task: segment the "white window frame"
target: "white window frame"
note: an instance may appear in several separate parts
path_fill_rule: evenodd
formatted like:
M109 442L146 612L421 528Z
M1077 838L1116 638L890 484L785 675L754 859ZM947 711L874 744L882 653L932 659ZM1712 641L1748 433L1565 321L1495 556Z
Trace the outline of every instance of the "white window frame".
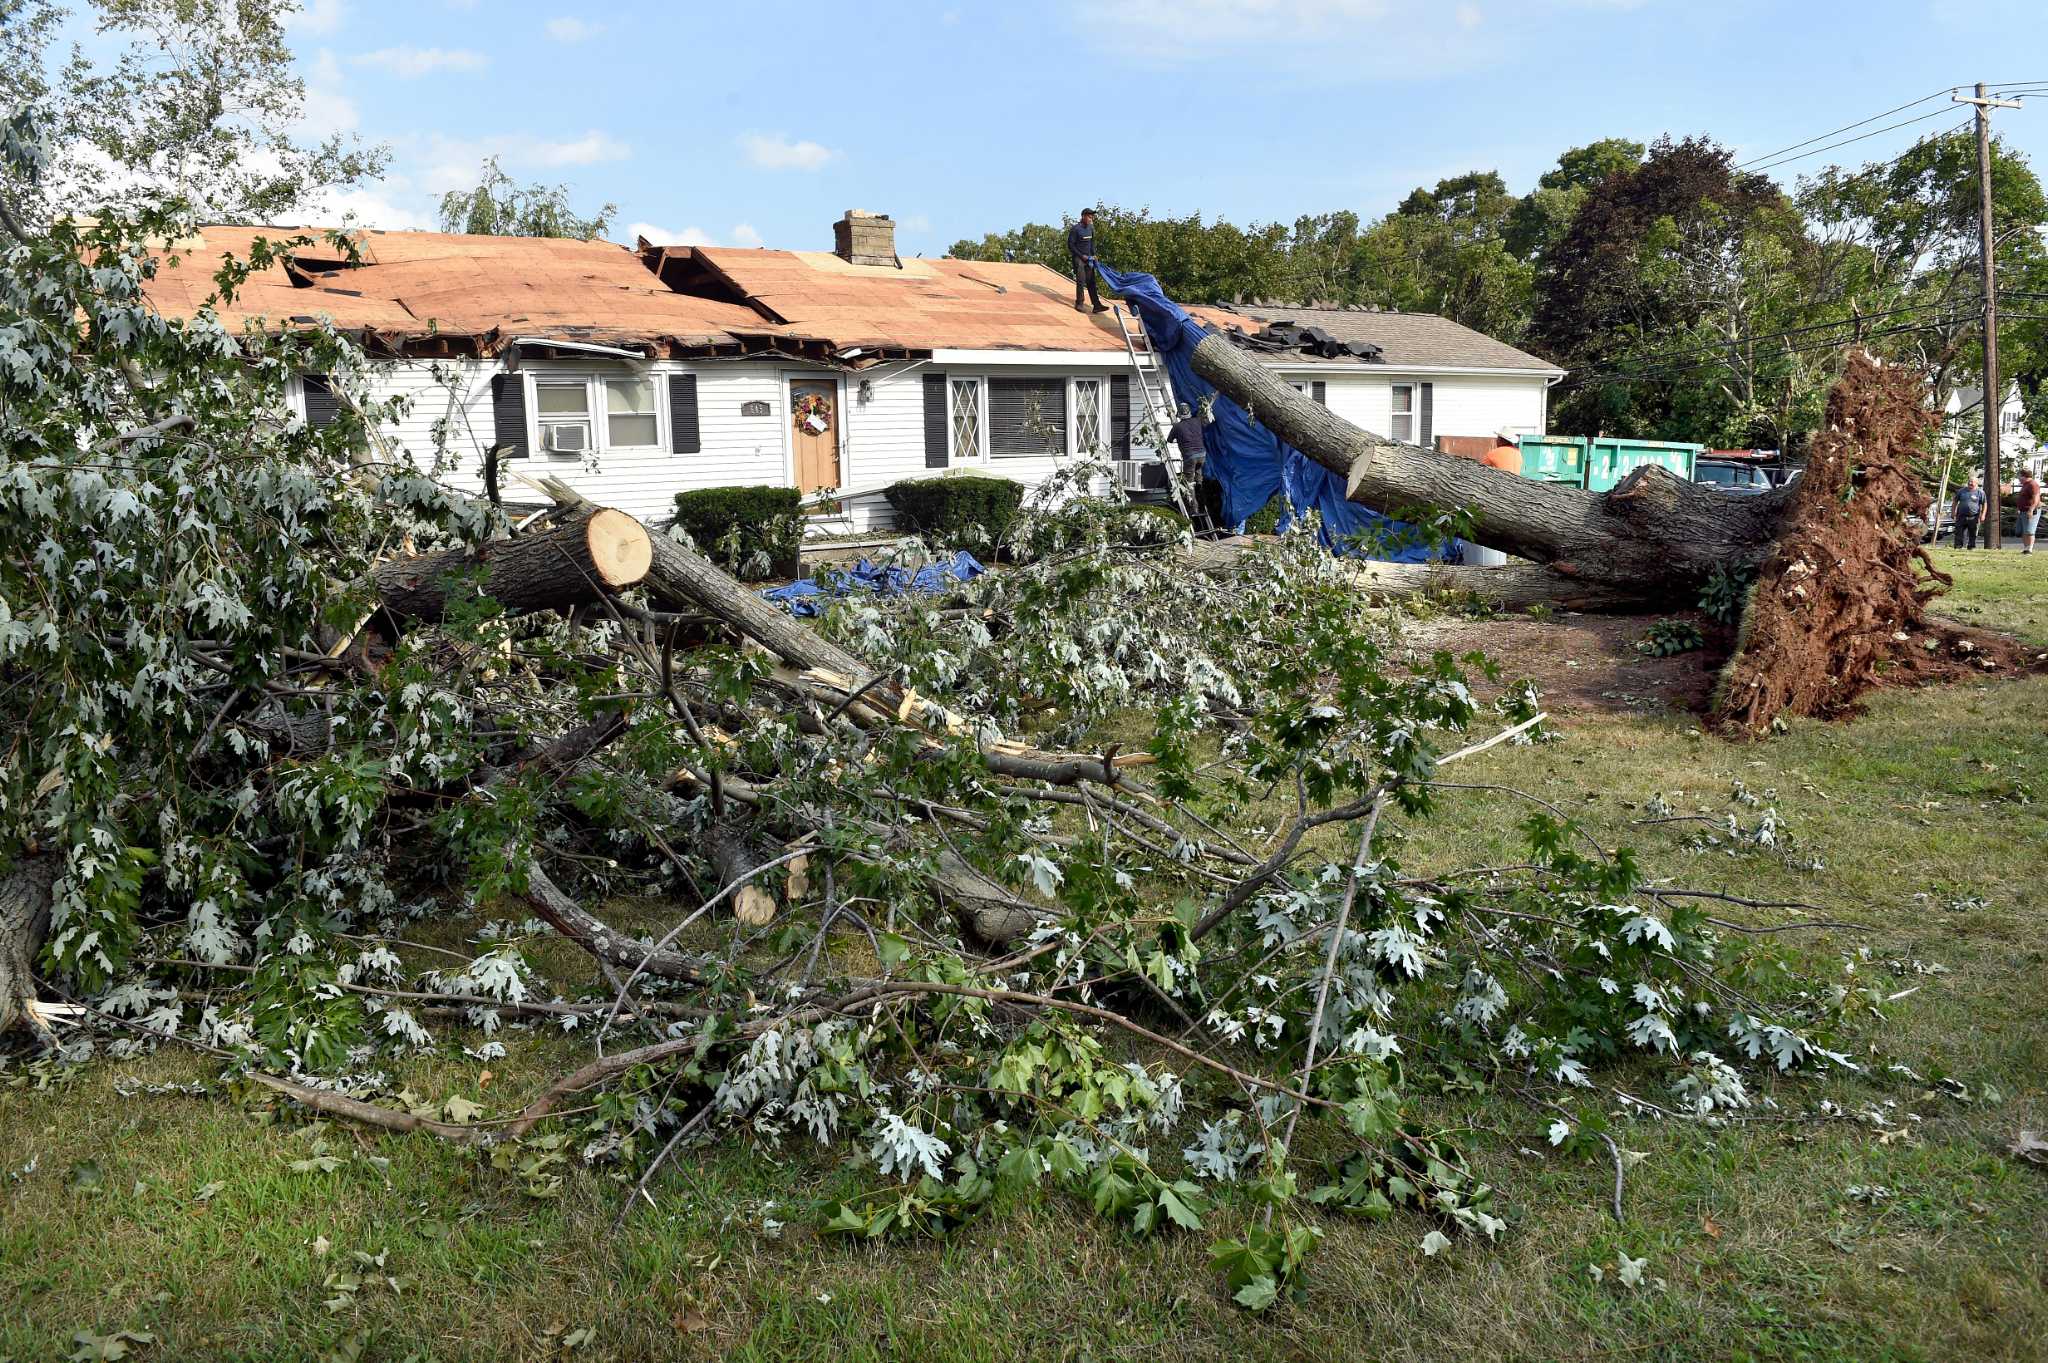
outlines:
M528 409L531 415L530 450L542 457L566 462L572 458L587 458L604 454L645 455L670 453L673 445L665 374L652 371L545 371L530 371L526 374ZM545 449L544 436L546 427L557 422L539 412L539 392L542 387L573 387L581 384L585 393L585 415L581 418L591 429L590 448L577 456ZM654 419L654 442L647 445L621 445L611 442L606 384L633 380L647 385L651 393Z
M1096 423L1102 457L1114 458L1113 386L1108 375L1077 375L1068 379L1068 454L1074 458L1095 454L1082 441L1080 391L1084 385L1094 385L1097 395Z
M1416 433L1420 415L1418 407L1420 391L1420 382L1412 380L1391 383L1389 391L1389 438L1409 444L1416 444ZM1408 391L1409 406L1406 412L1399 411L1394 404L1394 394L1404 389ZM1398 422L1405 418L1410 424L1405 434L1397 429Z
M988 460L989 436L987 376L947 372L946 433L949 465L957 463L984 463ZM957 430L955 404L958 385L973 385L977 407L977 449L965 452L958 448L956 440Z

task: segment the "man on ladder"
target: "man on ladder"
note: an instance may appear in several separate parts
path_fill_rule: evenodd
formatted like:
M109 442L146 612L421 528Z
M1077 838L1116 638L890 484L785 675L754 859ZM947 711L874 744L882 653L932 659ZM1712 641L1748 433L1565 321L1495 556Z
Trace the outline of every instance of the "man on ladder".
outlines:
M1072 264L1076 290L1074 306L1077 311L1088 311L1083 302L1083 288L1095 314L1110 310L1099 299L1094 237L1095 210L1090 208L1082 210L1078 222L1068 228L1066 241Z

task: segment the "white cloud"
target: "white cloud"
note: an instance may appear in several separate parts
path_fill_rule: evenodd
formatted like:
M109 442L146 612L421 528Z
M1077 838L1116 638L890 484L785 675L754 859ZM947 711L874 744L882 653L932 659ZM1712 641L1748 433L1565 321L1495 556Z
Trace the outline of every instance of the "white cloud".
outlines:
M901 230L912 232L926 232L931 230L932 222L928 215L920 213L906 216L898 220L898 224Z
M560 43L579 43L604 33L607 25L572 17L557 17L546 22L545 31L550 38Z
M410 46L398 46L355 55L350 58L351 64L377 68L397 77L408 79L421 77L440 71L460 72L482 70L488 63L488 58L482 53L466 49L420 48Z
M737 141L753 165L766 169L777 170L792 169L806 171L817 171L836 155L834 151L812 140L793 140L784 135L744 134Z
M642 238L655 245L716 245L715 239L700 227L692 226L676 231L645 222L634 222L625 226L623 236L631 238Z
M1585 23L1590 12L1605 18L1645 0L1524 0L1514 5L1486 5L1483 0L1425 3L1414 0L1065 0L1066 21L1088 42L1152 66L1229 61L1250 79L1311 84L1382 80L1419 81L1516 67L1535 38L1562 23Z
M283 25L289 31L312 34L330 34L340 27L346 16L347 6L345 0L303 0L302 6L297 10L284 16Z
M391 177L375 186L343 190L326 190L309 204L310 220L322 226L355 226L386 230L438 230L438 221L429 213L406 205L398 196L410 187L405 177Z
M591 130L573 139L545 139L526 134L505 134L467 140L434 133L423 137L395 136L392 141L401 163L418 168L418 177L425 189L437 195L451 189L466 189L475 186L480 166L486 158L495 157L509 174L524 171L552 171L629 159L631 146L601 131Z
M628 145L604 133L593 130L574 140L537 140L522 144L520 154L535 165L554 167L593 164L626 159L632 154Z
M342 90L344 78L340 64L330 50L323 48L316 53L305 78L305 89L299 117L299 128L305 135L318 139L334 134L354 131L359 126L359 117L354 103Z
M734 226L730 234L732 244L741 247L762 247L765 243L759 232L750 224L742 222Z

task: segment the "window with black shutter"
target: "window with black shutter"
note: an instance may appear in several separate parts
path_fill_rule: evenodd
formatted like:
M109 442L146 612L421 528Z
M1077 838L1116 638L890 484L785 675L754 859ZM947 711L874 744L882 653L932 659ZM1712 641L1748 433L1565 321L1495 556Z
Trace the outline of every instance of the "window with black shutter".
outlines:
M306 423L309 428L320 429L329 426L338 418L340 401L326 375L307 374L301 379Z
M1433 448L1433 383L1426 382L1419 384L1419 438L1417 443L1427 448Z
M492 377L493 425L493 443L507 459L528 457L526 400L524 379L521 374L502 373Z
M1313 381L1311 392L1312 400L1319 404L1327 405L1327 396L1326 383L1322 381Z
M1067 386L1064 379L1053 378L995 379L988 380L989 451L993 457L1039 457L1067 452Z
M1131 410L1130 381L1128 375L1113 375L1110 382L1111 404L1111 444L1113 456L1118 459L1129 459L1131 449Z
M679 454L701 453L701 441L696 374L670 374L668 381L672 452Z
M932 468L945 468L948 464L947 378L944 374L929 374L923 375L923 429L926 466Z

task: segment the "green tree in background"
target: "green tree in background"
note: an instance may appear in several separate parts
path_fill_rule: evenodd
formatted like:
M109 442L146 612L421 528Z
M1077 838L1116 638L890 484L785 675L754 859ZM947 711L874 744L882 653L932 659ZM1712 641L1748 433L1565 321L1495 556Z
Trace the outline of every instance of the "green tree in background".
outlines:
M1979 374L1975 142L1965 133L1925 139L1900 157L1851 170L1829 168L1788 191L1765 174L1741 171L1728 151L1701 137L1645 144L1611 137L1566 150L1527 195L1516 197L1496 171L1473 171L1415 189L1394 211L1371 223L1349 210L1298 217L1290 227L1099 208L1097 248L1109 264L1148 271L1183 301L1358 305L1439 314L1545 356L1570 371L1551 409L1556 430L1679 439L1721 445L1799 448L1818 424L1842 346L1856 342L1927 370L1937 403ZM2001 368L2026 394L2034 427L2048 430L2048 197L2022 157L1995 143L1993 180L2002 287ZM1032 224L953 246L956 258L1036 262L1066 272L1065 225Z
M283 35L283 19L298 7L292 0L98 0L88 11L96 40L59 56L54 45L69 12L48 0L0 0L0 108L15 118L20 157L0 161L0 201L22 224L44 224L60 217L147 212L173 220L241 224L304 221L330 192L375 178L389 159L386 150L339 134L311 143L300 138L306 93ZM28 110L35 111L34 147L19 136Z
M570 206L567 185L519 185L503 172L495 156L484 161L478 183L473 189L450 191L443 196L438 214L442 231L475 235L568 238L591 241L602 234L617 212L617 205L608 202L592 217L580 217Z

